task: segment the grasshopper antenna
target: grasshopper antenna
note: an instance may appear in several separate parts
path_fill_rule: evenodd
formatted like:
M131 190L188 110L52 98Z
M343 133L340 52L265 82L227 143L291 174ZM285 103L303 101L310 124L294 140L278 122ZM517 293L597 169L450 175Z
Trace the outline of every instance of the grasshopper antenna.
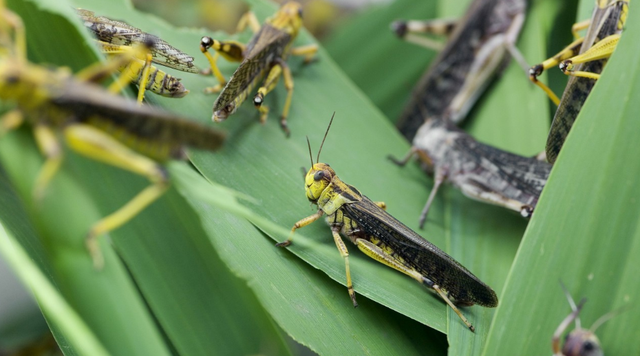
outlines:
M335 115L335 111L334 111L326 131L319 149L316 162L319 162L319 158L323 145L328 134L329 130L331 126Z
M562 281L560 279L560 284L566 297L567 298L573 312L575 312L579 310L580 309L576 306L575 302L572 297L568 290ZM580 329L581 327L581 322L579 316L578 317L576 313L575 324L576 324L576 328Z
M312 152L310 144L310 141L307 135L306 138L308 145L309 155L310 153L311 168L313 167L314 163L313 164Z

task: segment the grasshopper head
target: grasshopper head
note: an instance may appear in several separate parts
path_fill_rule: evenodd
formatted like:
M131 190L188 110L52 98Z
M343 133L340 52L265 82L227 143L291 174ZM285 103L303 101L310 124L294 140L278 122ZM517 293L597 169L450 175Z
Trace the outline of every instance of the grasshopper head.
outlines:
M232 102L228 104L221 109L219 110L215 110L212 117L212 121L215 122L220 122L225 121L227 117L235 112L236 108L236 103L237 102L233 101Z
M328 165L323 163L315 163L305 176L305 189L308 200L315 204L322 193L332 181L335 175L335 171Z
M268 20L271 25L288 33L295 37L302 26L302 6L298 2L292 1L284 4L274 16Z
M602 356L603 354L599 341L595 334L589 330L581 329L576 329L567 335L562 351L563 355L572 356Z

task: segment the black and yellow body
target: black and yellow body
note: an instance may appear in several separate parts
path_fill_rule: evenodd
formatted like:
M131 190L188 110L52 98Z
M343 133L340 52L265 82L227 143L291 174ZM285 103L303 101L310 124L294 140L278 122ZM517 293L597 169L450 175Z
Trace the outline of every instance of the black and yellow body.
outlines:
M473 327L455 305L467 306L476 304L488 307L495 307L499 303L495 292L454 259L410 229L385 211L384 204L373 202L353 187L340 180L333 169L329 165L322 163L315 163L307 173L305 179L305 187L307 199L318 206L318 212L296 223L292 230L292 234L297 229L305 226L325 215L330 226L336 244L346 263L347 285L353 303L357 306L351 281L347 250L339 234L346 236L363 252L370 257L413 278L439 294L473 332ZM286 246L290 244L291 239L277 245Z
M87 28L96 36L97 42L104 53L111 55L133 50L133 46L149 44L150 54L149 58L144 57L133 60L126 66L119 69L126 75L131 76L130 80L139 86L138 100L142 101L146 89L155 93L166 97L179 98L189 93L182 84L180 80L151 65L151 62L180 71L191 73L197 73L201 71L194 63L194 58L172 46L165 41L157 37L121 21L113 20L103 16L97 16L91 11L83 9L77 9L76 11Z
M280 76L284 77L285 87L288 91L280 122L282 129L289 135L287 119L293 92L293 81L291 72L286 62L288 54L304 55L307 63L317 51L317 45L311 45L295 48L291 47L302 25L302 6L296 2L288 2L282 6L278 12L261 26L257 24L255 17L250 13L244 16L239 27L241 29L248 24L252 27L255 33L250 42L245 46L236 42L222 42L206 37L201 40L201 50L208 58L213 72L220 82L218 86L212 87L208 91L213 92L218 91L224 85L213 106L213 113L212 120L216 122L222 121L235 112L263 78L267 77L252 100L260 112L260 121L265 123L268 113L268 107L263 104L265 96L276 87ZM228 60L242 62L227 83L217 67L216 61L220 54ZM215 48L216 54L212 55L208 52L208 48Z
M169 186L168 176L161 163L169 159L184 157L184 146L210 150L220 148L224 136L218 131L158 109L140 106L134 101L115 95L113 90L109 92L93 82L107 76L137 56L116 56L105 64L99 63L89 67L74 76L68 69L38 66L27 62L24 29L20 18L5 8L0 18L0 34L4 40L11 35L7 32L11 27L15 33L13 43L2 43L0 61L0 99L4 102L15 104L16 108L3 116L0 122L3 131L7 131L27 121L33 128L36 141L46 160L36 180L33 194L36 200L42 199L48 184L61 166L63 155L61 141L65 141L69 148L92 159L107 163L146 177L151 181L150 185L120 209L94 224L88 234L87 243L97 267L103 263L96 242L97 237L124 224L135 216L148 205L160 197Z
M129 63L119 68L123 76L127 76L127 79L140 87L138 97L140 102L144 96L144 92L148 90L156 94L166 97L175 98L182 98L190 92L182 84L180 79L166 73L153 65L148 65L145 59L136 58L132 58ZM114 45L103 41L95 40L105 54L110 56L136 51L131 47L120 45Z
M436 49L440 46L425 43L426 37L416 35L421 32L448 36L446 43L437 57L420 79L413 89L412 94L396 124L400 132L410 141L427 118L436 117L445 118L459 124L488 85L495 74L504 69L509 58L509 54L514 55L519 62L525 63L514 46L524 21L526 6L526 0L473 0L469 6L464 16L457 20L404 21L393 23L392 27L396 34L403 38Z
M591 20L576 24L573 28L574 36L578 37L576 32L586 27L587 31L584 37L577 38L573 43L554 56L540 64L533 66L529 72L530 79L545 91L558 107L555 114L545 148L546 157L550 163L554 163L565 140L586 99L616 46L624 27L628 12L629 0L597 0ZM566 74L571 76L560 99L544 84L536 79L543 71L557 65Z

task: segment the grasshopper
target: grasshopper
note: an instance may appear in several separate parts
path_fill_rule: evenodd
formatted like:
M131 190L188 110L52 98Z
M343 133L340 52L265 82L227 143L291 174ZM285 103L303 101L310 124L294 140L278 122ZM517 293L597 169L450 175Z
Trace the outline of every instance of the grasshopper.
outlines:
M291 71L286 61L289 54L305 56L305 63L309 62L317 52L317 48L315 44L292 48L293 43L302 25L302 8L299 3L292 1L283 5L275 15L270 18L260 27L256 18L252 13L246 14L240 21L239 30L243 29L248 23L254 32L254 36L246 46L236 42L221 42L204 36L201 41L201 50L209 60L212 71L221 83L208 91L215 91L224 86L213 106L213 112L212 121L217 122L222 121L235 112L257 84L266 74L266 79L253 98L253 102L260 113L260 122L265 123L269 109L263 104L265 96L276 87L279 77L283 75L287 96L279 123L286 135L290 135L287 120L294 87ZM225 81L216 64L218 53L229 60L241 62L229 81ZM213 48L217 51L215 57L208 52L208 48Z
M0 71L0 100L16 104L17 108L5 114L0 121L5 130L15 128L27 120L33 128L35 139L46 160L36 180L33 194L36 200L41 200L47 186L61 166L63 153L60 141L64 138L69 148L90 158L125 169L148 178L152 183L120 209L96 222L90 229L87 236L87 245L98 268L103 262L97 243L98 237L125 224L164 193L169 188L169 177L161 163L170 159L185 157L184 145L201 149L214 150L221 146L224 136L218 131L169 113L152 108L139 106L136 102L113 94L120 86L112 85L110 92L92 82L108 76L119 67L127 64L130 58L125 55L115 57L104 64L100 63L86 68L75 76L67 69L40 66L26 61L25 31L20 17L8 10L0 7ZM10 33L11 28L14 34L12 39Z
M615 311L606 314L602 316L588 329L582 329L579 314L586 300L583 298L577 305L564 285L560 283L572 309L572 311L559 325L553 334L552 343L553 356L603 356L604 354L595 332L602 324L617 314ZM564 345L560 348L560 338L563 333L574 320L577 327L566 336Z
M355 307L357 307L356 297L351 279L347 249L339 233L346 236L366 255L409 276L433 290L448 304L470 330L475 331L473 327L460 311L455 304L467 306L477 304L487 307L495 307L499 303L495 292L454 259L423 238L386 212L384 203L374 203L357 189L339 179L334 170L327 164L318 162L324 139L323 139L314 165L309 145L309 151L312 165L305 177L305 189L308 200L318 206L318 212L295 223L287 240L276 245L282 247L290 245L295 231L314 222L326 214L336 245L345 262L347 286L349 294ZM325 140L331 125L331 121L325 135Z
M96 36L98 44L103 52L111 55L131 51L134 44L152 43L149 58L135 59L128 64L128 75L132 77L129 79L139 85L138 102L142 101L146 89L158 94L166 97L181 98L190 92L180 83L180 79L172 76L151 65L151 62L188 73L197 73L201 71L194 63L194 58L170 45L161 39L120 21L113 20L103 16L97 16L91 11L83 9L76 9L77 13L87 28ZM121 68L122 72L127 72L127 68Z
M434 175L435 183L420 217L420 228L424 226L429 209L442 183L447 181L462 191L466 196L481 201L505 207L518 212L524 217L529 218L532 214L552 168L550 164L536 159L516 155L479 142L448 120L430 118L420 127L413 141L413 149L401 160L390 157L396 164L405 165L414 155L419 157L426 171Z
M474 103L488 85L492 76L507 64L507 51L521 63L526 63L514 45L524 21L526 6L525 0L473 0L464 17L456 22L439 20L425 23L417 21L399 22L392 24L392 29L401 37L405 37L414 42L418 42L412 33L429 31L450 34L447 44L413 89L413 93L397 122L398 129L408 140L412 140L418 129L428 117L446 117L456 123L462 121Z
M550 163L554 163L561 148L575 120L607 61L615 48L627 17L629 1L609 0L597 0L592 17L589 21L584 21L573 26L574 37L579 37L576 32L588 26L585 36L577 39L571 44L560 52L542 63L534 66L529 71L529 76L531 80L544 90L558 107L553 120L545 148L546 158ZM545 85L536 79L543 71L559 64L564 73L571 76L560 99Z

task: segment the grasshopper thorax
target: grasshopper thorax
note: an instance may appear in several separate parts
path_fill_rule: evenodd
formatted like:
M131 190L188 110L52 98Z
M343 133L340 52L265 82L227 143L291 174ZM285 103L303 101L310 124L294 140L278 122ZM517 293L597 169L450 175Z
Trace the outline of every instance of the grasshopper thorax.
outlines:
M274 16L267 20L267 22L276 28L281 29L295 37L302 26L302 7L300 3L293 1L285 3Z
M315 163L307 173L305 177L305 190L308 200L317 205L318 200L327 187L331 182L335 176L335 172L328 164L322 163Z

